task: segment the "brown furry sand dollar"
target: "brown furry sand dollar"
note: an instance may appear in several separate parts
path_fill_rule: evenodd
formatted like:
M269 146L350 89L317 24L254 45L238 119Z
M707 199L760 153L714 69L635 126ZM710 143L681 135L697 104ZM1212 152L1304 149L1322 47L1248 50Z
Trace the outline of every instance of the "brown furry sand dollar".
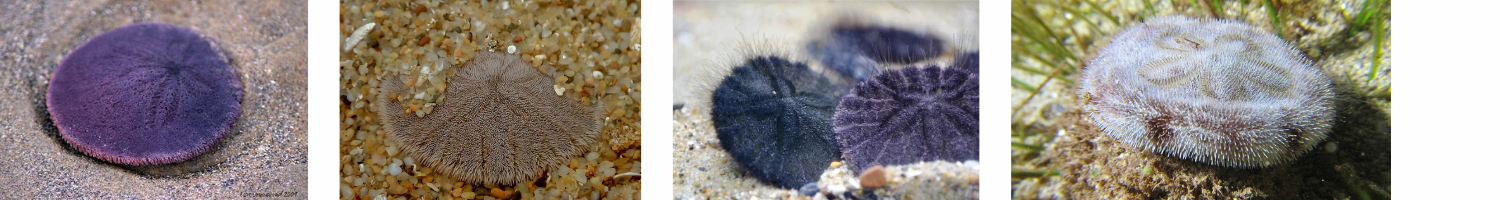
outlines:
M407 93L410 86L405 84L405 78L388 74L383 81L377 107L388 137L421 164L463 181L513 185L517 183L536 180L546 169L554 169L568 159L582 154L589 143L593 142L601 128L603 112L601 105L588 105L556 95L552 89L553 81L514 55L481 51L467 66L461 67L450 79L444 95L446 99L433 107L430 114L419 116L407 110L409 106L392 96Z

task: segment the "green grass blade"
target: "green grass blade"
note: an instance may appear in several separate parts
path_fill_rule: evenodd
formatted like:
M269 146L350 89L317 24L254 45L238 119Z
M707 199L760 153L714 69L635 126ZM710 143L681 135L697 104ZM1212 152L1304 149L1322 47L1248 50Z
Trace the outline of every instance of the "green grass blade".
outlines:
M1029 150L1040 151L1044 150L1044 147L1037 145L1026 144L1018 142L1012 142L1012 146L1015 147Z
M1109 12L1096 2L1094 1L1084 1L1093 9L1098 13L1106 16L1107 20L1108 19L1117 26L1121 26L1121 23L1116 17L1113 13ZM1097 26L1097 24L1094 25Z
M1051 176L1056 176L1061 174L1057 171L1047 170L1032 170L1020 169L1012 168L1011 173L1012 171L1011 177L1016 178L1042 177Z
M1025 83L1016 78L1013 77L1011 78L1013 85L1017 86L1021 86L1021 88L1029 92L1033 93L1038 92L1037 88L1036 88Z
M1270 14L1270 19L1271 17L1273 27L1279 37L1285 39L1286 37L1282 30L1282 24L1278 12L1277 8L1271 0L1264 0L1264 5L1268 10Z
M1385 39L1384 19L1384 17L1376 17L1371 25L1369 31L1373 34L1372 40L1373 44L1372 66L1367 78L1373 82L1381 66L1381 61L1383 48L1383 43Z

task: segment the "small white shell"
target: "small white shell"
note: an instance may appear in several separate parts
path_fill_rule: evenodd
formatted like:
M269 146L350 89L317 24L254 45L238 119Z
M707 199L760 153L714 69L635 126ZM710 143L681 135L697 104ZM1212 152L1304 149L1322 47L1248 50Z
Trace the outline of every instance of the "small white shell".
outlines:
M348 51L352 50L354 46L364 39L365 36L372 30L376 23L372 22L364 25L358 29L357 29L346 39L345 44L343 51Z

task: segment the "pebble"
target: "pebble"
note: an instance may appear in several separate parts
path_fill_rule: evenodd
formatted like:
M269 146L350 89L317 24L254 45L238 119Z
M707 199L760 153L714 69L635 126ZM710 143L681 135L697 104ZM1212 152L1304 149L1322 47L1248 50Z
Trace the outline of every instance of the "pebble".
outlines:
M1338 149L1338 145L1337 142L1331 141L1327 142L1323 145L1323 146L1326 153L1336 153Z
M387 173L392 175L401 174L402 172L398 165L392 164L394 165L388 165L387 169Z
M504 190L502 190L498 188L492 188L490 192L490 194L496 198L501 199L508 199L512 196L512 192Z
M848 190L847 186L841 185L830 185L829 187L828 185L827 193L832 194L829 196L834 196L841 195L847 192Z
M860 184L862 188L874 189L875 188L882 188L886 181L886 174L884 169L881 165L876 165L865 170L860 176Z
M405 194L408 192L405 188L400 185L396 184L389 184L388 187L387 191L391 193L392 194Z
M922 174L922 171L921 171L914 169L909 169L904 173L902 174L906 177L916 177Z
M799 191L802 195L811 196L812 196L816 195L819 190L818 185L815 183L809 183L800 188Z

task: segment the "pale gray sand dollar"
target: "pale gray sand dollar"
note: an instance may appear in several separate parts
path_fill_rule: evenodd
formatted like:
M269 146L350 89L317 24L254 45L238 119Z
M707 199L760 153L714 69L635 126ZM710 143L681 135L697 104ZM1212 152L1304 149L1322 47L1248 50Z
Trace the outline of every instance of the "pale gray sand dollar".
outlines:
M588 144L594 142L603 124L603 105L586 105L554 94L552 79L545 76L515 55L481 51L470 63L459 69L449 81L449 87L443 95L446 99L437 103L430 114L419 116L411 111L418 106L405 104L395 96L407 93L410 86L403 83L406 78L393 75L386 76L382 82L380 96L377 100L380 118L392 140L419 163L460 180L511 185L538 179L546 169L554 169L568 159L583 154Z
M1330 82L1321 69L1311 65L1298 50L1272 33L1238 21L1197 19L1180 16L1156 17L1117 34L1084 67L1078 93L1085 103L1086 120L1102 128L1104 133L1129 145L1172 156L1220 166L1239 167L1265 167L1295 160L1327 137L1334 114Z

